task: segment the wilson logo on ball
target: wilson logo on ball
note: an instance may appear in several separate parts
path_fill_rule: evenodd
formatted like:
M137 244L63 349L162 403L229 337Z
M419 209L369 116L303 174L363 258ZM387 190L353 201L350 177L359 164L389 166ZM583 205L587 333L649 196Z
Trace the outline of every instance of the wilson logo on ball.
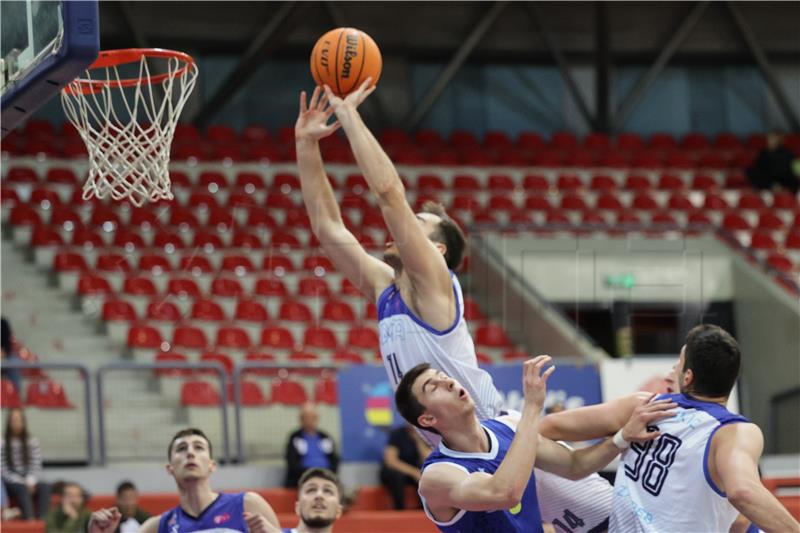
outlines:
M345 96L360 86L368 77L372 77L372 85L376 84L380 75L382 66L382 59L379 49L371 37L365 33L355 28L337 28L326 33L319 39L312 50L310 65L312 75L317 85L328 85L337 96Z

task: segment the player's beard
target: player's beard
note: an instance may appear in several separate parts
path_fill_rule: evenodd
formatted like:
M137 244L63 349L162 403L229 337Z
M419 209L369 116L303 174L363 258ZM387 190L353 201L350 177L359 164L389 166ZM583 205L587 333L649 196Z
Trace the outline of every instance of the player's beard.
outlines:
M328 527L332 525L336 520L335 516L327 517L322 516L310 517L306 517L301 514L301 519L305 525L311 528L319 529Z

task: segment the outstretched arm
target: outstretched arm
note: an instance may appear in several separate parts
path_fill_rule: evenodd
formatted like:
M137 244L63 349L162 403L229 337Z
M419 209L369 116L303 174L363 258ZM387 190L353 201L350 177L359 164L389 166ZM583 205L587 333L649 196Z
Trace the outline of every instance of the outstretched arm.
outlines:
M800 525L777 499L761 483L758 471L758 462L763 450L763 436L760 429L755 424L743 423L725 425L717 431L712 441L713 467L717 475L720 487L727 495L728 499L734 507L766 533L777 532L800 531Z
M524 363L524 379L525 403L509 450L497 470L492 474L481 472L469 473L449 464L435 464L425 469L419 484L420 494L424 497L431 512L438 518L443 518L448 509L452 515L456 510L480 511L495 510L501 508L512 508L520 502L530 479L538 447L538 422L546 392L546 381L556 367L551 367L541 374L541 369L552 359L547 356L539 356Z
M369 255L343 223L340 210L325 171L318 141L339 129L339 123L327 124L333 112L322 95L322 90L317 87L307 105L305 91L300 94L300 111L295 129L296 154L303 198L313 231L325 252L337 268L367 296L373 299L391 282L393 275L391 267Z
M540 424L540 434L552 440L581 441L602 438L613 434L623 427L637 407L644 404L652 397L652 393L642 392L638 392L604 403L569 410L545 416Z
M442 254L430 240L407 201L403 184L394 166L386 153L364 123L356 109L356 104L363 94L368 94L373 89L366 89L372 81L368 79L353 93L343 99L336 97L327 86L326 94L347 136L356 160L371 190L375 196L402 260L404 268L419 294L428 295L432 293L446 297L449 304L452 291L450 275Z
M245 519L251 532L266 533L271 533L280 531L280 525L277 517L271 506L258 494L254 492L246 492L244 498L244 510Z

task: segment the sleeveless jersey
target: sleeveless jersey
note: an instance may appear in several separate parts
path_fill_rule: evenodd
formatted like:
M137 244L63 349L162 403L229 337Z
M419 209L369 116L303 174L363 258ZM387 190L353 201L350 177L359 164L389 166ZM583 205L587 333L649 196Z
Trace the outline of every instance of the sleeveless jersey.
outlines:
M494 385L490 375L478 367L474 344L463 316L463 295L457 277L451 272L456 305L456 316L452 325L444 330L436 330L414 314L404 301L397 286L393 283L381 293L377 305L382 359L392 387L396 388L404 373L420 363L429 363L435 368L444 372L464 386L476 404L476 413L479 419L490 419L499 415L503 407L503 400Z
M661 434L657 439L643 444L632 443L630 448L624 452L617 471L609 530L613 532L674 532L678 531L707 532L728 531L739 512L728 502L725 494L715 485L708 470L707 460L712 437L719 428L730 423L747 422L744 417L731 413L723 405L698 401L684 394L661 395L658 399L669 399L678 404L676 416L660 421L656 424Z
M423 497L421 497L423 508L429 519L434 522L442 533L538 533L543 531L537 498L535 476L533 472L519 505L514 508L480 512L461 510L448 522L439 522L431 514ZM426 459L422 468L423 472L433 464L448 464L469 473L484 472L491 474L496 472L507 453L515 434L515 429L498 419L480 421L489 436L490 448L487 453L467 453L450 450L442 442Z
M158 533L219 533L248 532L248 527L243 517L244 509L244 493L229 494L219 493L218 498L197 517L193 517L184 512L180 505L162 514L159 522Z

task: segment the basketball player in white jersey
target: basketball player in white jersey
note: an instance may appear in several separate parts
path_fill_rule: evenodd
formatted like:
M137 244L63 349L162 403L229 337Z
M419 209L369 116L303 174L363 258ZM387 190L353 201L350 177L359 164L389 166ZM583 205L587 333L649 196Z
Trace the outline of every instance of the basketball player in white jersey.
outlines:
M649 446L634 445L624 454L617 473L611 531L742 531L747 528L747 522L736 516L740 513L763 531L800 531L800 526L759 480L758 463L763 447L763 437L759 428L742 417L728 412L724 405L739 374L740 354L736 341L720 327L704 325L690 331L674 371L668 378L668 385L680 392L666 396L679 404L678 416L656 424L662 435ZM544 419L540 431L553 437L578 440L595 438L616 431L625 414L624 407L613 414L598 405L549 416Z
M303 197L314 233L328 257L370 300L378 304L381 355L390 382L395 389L404 373L418 364L427 362L462 383L476 403L476 414L482 419L494 418L502 412L503 402L488 373L478 367L474 345L463 316L463 296L455 273L463 256L465 239L457 225L439 208L432 206L428 212L414 213L406 200L404 187L392 162L360 118L356 108L373 91L368 80L343 100L316 87L308 103L304 92L300 96L300 111L295 130L296 152ZM393 240L387 244L382 261L369 255L343 223L339 207L325 172L318 142L342 127L363 175L376 199ZM562 519L565 511L581 506L588 515L579 517L572 532L588 532L602 524L610 515L610 497L587 501L577 496L570 505L564 506L569 496L586 492L579 487L598 482L596 477L573 481L552 476L540 481L540 504L544 521ZM558 495L552 505L548 494ZM338 120L328 124L334 112Z

